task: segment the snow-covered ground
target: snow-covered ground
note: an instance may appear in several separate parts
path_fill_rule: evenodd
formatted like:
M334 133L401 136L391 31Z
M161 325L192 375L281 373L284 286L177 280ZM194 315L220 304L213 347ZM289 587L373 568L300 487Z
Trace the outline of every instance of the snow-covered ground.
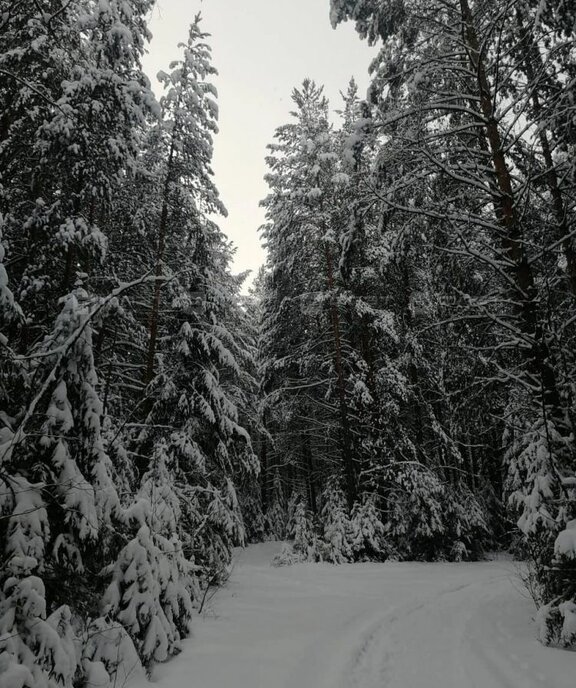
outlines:
M386 563L333 566L328 564L305 564L274 569L269 563L280 545L266 542L238 553L235 567L227 585L216 593L203 617L196 620L194 635L177 658L157 668L154 679L158 688L572 688L576 685L576 654L542 646L536 641L531 620L534 610L517 576L516 565L507 561L461 564Z

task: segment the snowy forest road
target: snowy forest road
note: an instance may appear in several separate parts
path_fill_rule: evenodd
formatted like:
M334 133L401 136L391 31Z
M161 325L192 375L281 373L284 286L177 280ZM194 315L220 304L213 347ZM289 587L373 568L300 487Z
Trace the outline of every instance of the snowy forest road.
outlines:
M574 688L575 653L544 647L536 641L531 617L535 611L518 577L516 566L508 561L455 564L394 563L341 565L304 564L274 569L269 564L279 544L266 542L238 553L237 562L227 586L217 592L204 619L196 621L194 633L179 657L157 669L155 680L160 688L411 688Z

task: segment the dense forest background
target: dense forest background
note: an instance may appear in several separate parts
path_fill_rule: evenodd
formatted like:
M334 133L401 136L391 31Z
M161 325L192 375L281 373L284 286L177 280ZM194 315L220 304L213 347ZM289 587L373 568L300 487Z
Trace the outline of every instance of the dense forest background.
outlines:
M365 101L352 80L344 89L335 122L321 86L307 78L292 94L294 111L269 146L265 224L260 230L269 255L248 296L241 294L245 276L231 274L233 248L218 228L217 217L226 213L213 180L211 159L218 114L209 45L197 18L176 62L159 75L164 94L157 100L141 67L153 0L21 0L0 5L0 688L120 684L176 653L208 588L226 579L234 546L272 537L289 541L275 563L478 559L488 550L507 547L528 561L526 582L537 606L540 637L547 643L570 645L576 641L575 401L576 199L575 9L564 0L511 0L499 5L481 0L331 0L331 22L354 21L361 37L380 46Z

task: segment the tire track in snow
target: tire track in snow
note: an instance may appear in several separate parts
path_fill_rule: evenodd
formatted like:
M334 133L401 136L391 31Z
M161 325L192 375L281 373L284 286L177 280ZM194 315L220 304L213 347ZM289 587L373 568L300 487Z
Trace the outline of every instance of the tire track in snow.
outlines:
M395 654L394 650L401 640L395 634L397 623L406 619L423 610L428 610L443 602L446 596L457 594L467 589L488 586L499 577L492 577L484 581L477 581L450 586L436 593L433 597L421 598L415 602L399 606L383 614L375 621L371 621L367 627L360 633L361 639L356 645L344 668L338 688L384 688L390 684L393 674Z

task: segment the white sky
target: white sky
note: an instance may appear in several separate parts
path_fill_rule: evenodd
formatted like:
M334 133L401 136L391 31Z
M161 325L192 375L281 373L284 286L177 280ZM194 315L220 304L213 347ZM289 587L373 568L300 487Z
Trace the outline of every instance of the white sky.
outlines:
M291 91L308 76L324 86L333 110L341 107L340 91L345 91L350 77L354 76L360 87L360 96L364 95L368 82L367 69L374 53L356 34L351 23L332 30L329 19L329 0L159 0L150 23L153 39L143 64L154 85L157 72L179 56L177 44L187 38L188 27L197 12L202 13L202 29L212 35L209 41L213 51L213 63L220 73L215 82L219 92L220 132L216 138L214 162L215 181L230 215L218 223L237 247L234 271L253 270L253 276L265 259L257 231L264 218L258 203L268 192L264 181L266 145L272 141L275 129L287 121L292 108Z

